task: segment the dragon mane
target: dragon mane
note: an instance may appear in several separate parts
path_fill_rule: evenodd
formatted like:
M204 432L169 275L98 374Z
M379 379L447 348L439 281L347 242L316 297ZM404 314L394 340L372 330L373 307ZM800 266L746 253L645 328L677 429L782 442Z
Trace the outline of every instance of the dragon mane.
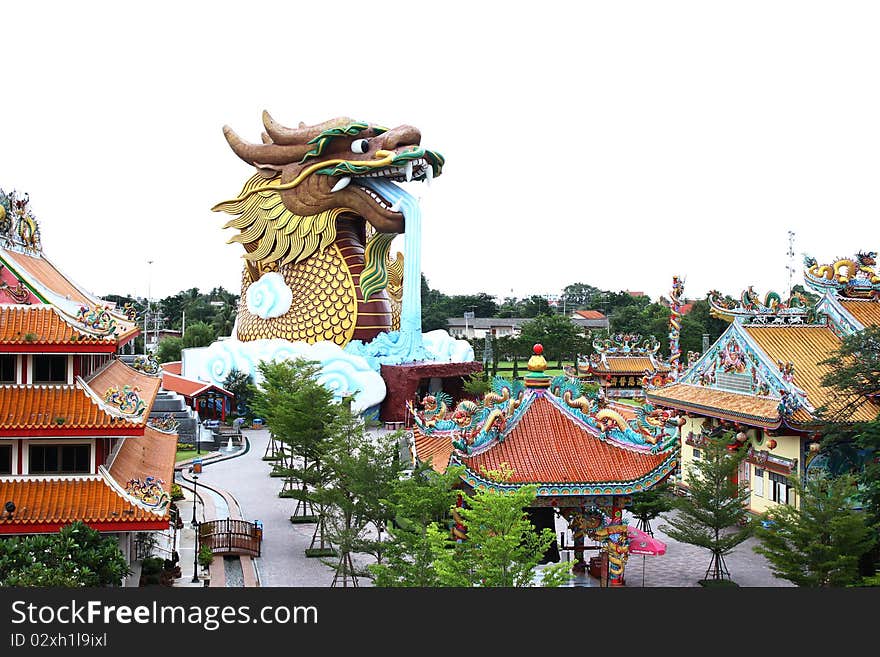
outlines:
M268 186L277 187L280 183L280 175L268 181L259 173L254 175L245 183L239 198L217 204L214 209L237 216L225 223L224 228L235 228L243 231L228 240L228 244L236 242L244 245L247 252L243 257L250 263L277 262L279 266L292 262L298 263L323 250L332 244L336 237L336 219L346 208L336 208L310 216L295 215L285 207L279 193L274 190L266 190L249 193L256 188Z

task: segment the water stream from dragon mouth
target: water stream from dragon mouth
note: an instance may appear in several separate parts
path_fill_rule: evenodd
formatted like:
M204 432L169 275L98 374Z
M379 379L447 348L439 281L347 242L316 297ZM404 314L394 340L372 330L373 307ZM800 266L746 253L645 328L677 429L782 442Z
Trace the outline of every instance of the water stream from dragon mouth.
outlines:
M404 272L400 332L395 351L401 362L409 362L425 360L426 356L422 340L421 318L421 211L418 200L393 182L381 178L359 179L358 183L375 191L392 204L401 201L400 209L405 219Z

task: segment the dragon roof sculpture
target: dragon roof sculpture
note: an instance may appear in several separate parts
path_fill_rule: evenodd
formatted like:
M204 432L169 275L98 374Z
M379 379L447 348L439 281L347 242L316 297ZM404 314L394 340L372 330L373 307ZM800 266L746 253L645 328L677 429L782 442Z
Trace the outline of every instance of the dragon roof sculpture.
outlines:
M723 296L718 290L711 290L707 295L711 316L731 322L735 320L756 324L811 324L817 321L815 309L804 294L795 291L785 302L778 293L771 291L763 297L763 301L750 285L736 300L729 296Z
M439 153L422 148L420 130L406 124L391 129L341 116L310 127L301 123L298 128L285 128L264 111L262 143L247 143L226 125L223 130L230 147L240 158L257 169L236 198L219 203L213 209L235 216L224 226L242 231L230 239L245 248L241 306L238 313L237 336L240 341L274 338L312 342L327 340L343 346L352 340L369 341L380 333L399 328L403 270L402 255L393 261L388 255L392 238L405 230L404 202L391 181L430 181L441 173L445 160Z
M875 270L877 253L872 251L859 252L854 258L839 258L829 265L819 265L814 257L808 256L804 257L804 276L806 284L813 289L821 293L832 291L842 297L857 298L880 298L880 277Z

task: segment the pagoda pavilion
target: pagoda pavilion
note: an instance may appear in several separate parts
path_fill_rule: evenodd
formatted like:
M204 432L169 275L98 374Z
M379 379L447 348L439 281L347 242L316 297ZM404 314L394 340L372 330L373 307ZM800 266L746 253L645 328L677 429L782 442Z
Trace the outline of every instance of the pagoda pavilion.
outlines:
M652 336L643 340L641 335L617 333L606 338L593 340L594 353L588 358L579 359L577 363L577 378L596 383L602 387L607 398L621 398L644 399L646 387L663 385L671 381L673 376L672 367L659 356L660 343Z
M830 366L820 364L839 348L842 338L875 324L880 320L880 277L874 273L874 253L861 253L854 259L840 259L832 265L819 266L810 258L806 259L805 283L821 295L815 304L796 292L787 301L771 291L762 299L749 287L737 301L712 291L708 298L714 314L732 323L714 344L671 385L647 391L647 400L653 405L686 413L681 453L683 470L702 455L700 450L709 436L724 436L748 453L737 478L749 486L749 509L761 513L776 504L798 504L787 476L803 474L819 452L822 422L818 409L834 414L843 410L842 403L820 382ZM867 400L845 411L849 421L868 421L877 418L880 405Z
M132 533L166 530L169 526L169 495L178 435L147 425L161 379L146 373L150 368L138 360L134 369L117 358L139 333L131 307L120 310L92 295L70 280L42 252L38 224L30 209L28 199L0 191L0 536L54 532L77 519L101 532L117 536L124 554L132 558Z
M554 512L564 516L572 532L576 556L575 571L584 571L583 545L586 537L600 542L607 557L611 585L622 585L630 533L623 519L623 511L633 493L652 488L665 479L678 464L679 421L675 414L648 406L623 410L603 401L598 394L584 397L577 381L561 376L552 379L543 373L547 367L540 345L536 345L524 380L511 383L497 377L493 382L493 390L485 395L481 404L465 399L452 408L450 400L441 393L425 398L420 409L411 409L414 416L414 457L442 472L451 465L464 466L461 485L465 491L488 489L504 491L532 484L537 485L537 496L530 514L536 526L553 526ZM506 481L494 481L489 474L505 465L514 472Z

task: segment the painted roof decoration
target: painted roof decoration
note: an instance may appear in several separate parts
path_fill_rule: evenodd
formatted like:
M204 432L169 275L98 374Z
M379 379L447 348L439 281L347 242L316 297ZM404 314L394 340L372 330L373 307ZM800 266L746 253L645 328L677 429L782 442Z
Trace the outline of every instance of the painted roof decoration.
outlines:
M30 200L28 194L21 195L15 190L8 193L0 189L0 246L25 252L40 253L41 249L40 232L39 225L30 208Z
M794 292L785 302L778 293L771 291L766 294L763 299L754 290L752 285L741 293L739 300L735 300L728 296L724 297L716 290L709 291L708 300L710 307L710 315L728 321L740 320L745 323L778 325L785 324L799 325L816 323L817 319L815 309L803 293Z
M813 289L821 293L832 291L844 298L865 298L876 299L880 298L880 276L875 272L877 253L873 251L859 251L854 258L838 258L830 265L819 265L815 258L805 255L804 264L804 276L806 284Z
M629 408L626 417L613 405L606 405L597 392L585 396L578 382L557 375L546 388L530 388L518 381L512 382L496 377L481 403L463 399L452 409L446 400L441 401L435 396L423 400L421 408L409 407L415 419L415 450L420 461L431 458L433 467L440 470L453 463L465 466L464 480L473 486L507 489L530 483L539 485L539 496L628 494L648 488L664 477L675 467L681 420L675 413L646 405L638 409ZM505 461L515 472L508 482L490 482L483 471L495 470ZM447 463L437 463L445 457Z

